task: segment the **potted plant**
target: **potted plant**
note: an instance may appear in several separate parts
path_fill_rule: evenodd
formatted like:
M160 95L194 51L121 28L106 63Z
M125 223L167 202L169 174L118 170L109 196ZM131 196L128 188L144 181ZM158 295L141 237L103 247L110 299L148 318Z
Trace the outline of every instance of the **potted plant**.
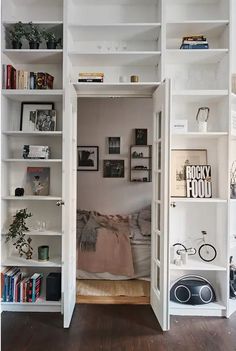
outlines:
M26 219L32 216L32 214L27 212L27 208L17 211L16 214L12 217L14 218L12 223L9 228L9 230L6 236L6 242L12 240L15 247L18 251L21 258L24 254L27 260L32 258L33 249L30 244L32 240L29 236L26 240L25 235L25 233L29 231L29 229L26 225Z
M57 45L61 45L62 41L61 38L57 39L55 34L52 32L50 32L44 29L42 33L42 35L46 42L47 48L48 49L56 49L57 47Z
M39 49L39 46L42 41L42 33L38 25L36 25L31 22L29 22L28 25L28 27L26 31L25 36L29 43L29 48L32 49Z
M25 35L25 27L22 22L17 22L19 23L15 23L8 31L8 36L11 43L13 49L21 49L22 47L22 39Z

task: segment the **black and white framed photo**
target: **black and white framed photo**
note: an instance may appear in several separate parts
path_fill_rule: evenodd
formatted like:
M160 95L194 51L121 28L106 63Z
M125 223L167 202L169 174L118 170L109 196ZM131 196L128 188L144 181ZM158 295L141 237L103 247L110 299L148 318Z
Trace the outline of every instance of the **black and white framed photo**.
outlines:
M124 160L104 160L103 167L103 177L106 178L124 178L125 174L124 167Z
M54 103L50 102L22 102L21 105L21 116L20 127L20 131L28 132L32 132L36 130L36 126L37 110L43 110L41 109L50 110L54 110Z
M171 151L171 197L187 197L187 192L186 171L186 167L190 165L207 165L207 149L175 149Z
M79 146L77 147L78 153L78 165L77 170L80 171L98 171L99 169L99 147L97 146Z
M119 137L108 137L108 148L109 154L120 154L121 142L121 138Z
M146 129L135 129L135 144L138 145L147 145L147 138L148 130Z
M37 110L36 112L35 131L55 131L56 129L56 110Z

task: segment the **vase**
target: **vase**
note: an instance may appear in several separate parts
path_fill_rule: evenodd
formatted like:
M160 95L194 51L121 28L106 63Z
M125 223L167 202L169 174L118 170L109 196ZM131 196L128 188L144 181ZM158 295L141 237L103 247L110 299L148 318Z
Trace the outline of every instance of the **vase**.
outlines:
M32 49L39 49L39 45L41 45L37 42L29 42L29 48Z
M39 246L38 249L38 260L41 261L48 261L49 259L49 246L45 245L41 246Z
M231 184L230 188L231 186L231 199L236 199L236 184Z
M21 49L22 47L22 43L19 41L17 41L13 40L12 43L12 49Z
M57 45L57 42L55 41L48 41L46 42L47 48L48 49L56 49Z

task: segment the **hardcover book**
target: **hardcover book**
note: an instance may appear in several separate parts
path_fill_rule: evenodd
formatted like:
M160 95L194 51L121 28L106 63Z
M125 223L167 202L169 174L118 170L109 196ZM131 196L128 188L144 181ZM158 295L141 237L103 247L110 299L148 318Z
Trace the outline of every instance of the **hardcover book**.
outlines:
M25 192L29 195L42 196L47 196L49 195L50 181L50 168L48 167L28 167L27 170L27 181L26 188L27 192Z

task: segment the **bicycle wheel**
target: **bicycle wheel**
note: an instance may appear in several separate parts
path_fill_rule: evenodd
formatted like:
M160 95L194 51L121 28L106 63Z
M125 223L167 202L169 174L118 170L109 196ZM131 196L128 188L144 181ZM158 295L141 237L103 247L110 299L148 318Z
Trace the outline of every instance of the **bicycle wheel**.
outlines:
M198 251L198 253L201 259L206 262L210 262L214 260L216 258L217 254L217 252L213 245L209 244L204 244L202 245L201 245Z
M179 243L176 243L172 246L175 247L175 253L178 255L180 255L181 250L183 253L183 251L187 251L187 249L183 244Z

